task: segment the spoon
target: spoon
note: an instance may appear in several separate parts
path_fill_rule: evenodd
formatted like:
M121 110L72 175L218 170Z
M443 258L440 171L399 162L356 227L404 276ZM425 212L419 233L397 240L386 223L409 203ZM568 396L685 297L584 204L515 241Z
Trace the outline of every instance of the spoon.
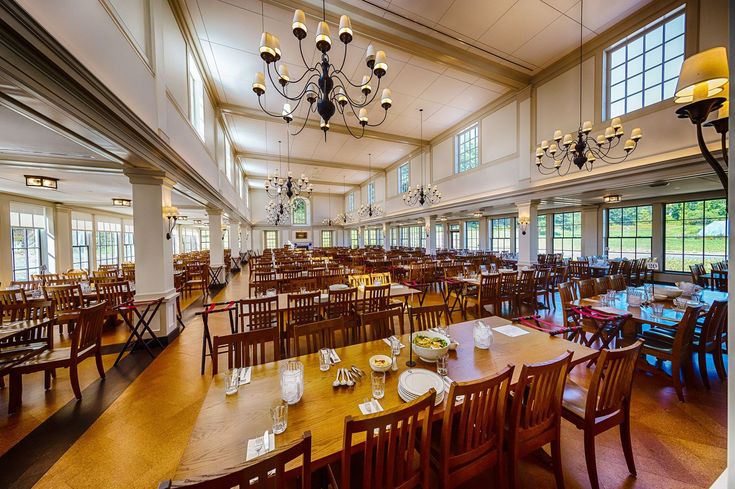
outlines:
M341 385L340 380L341 369L338 369L336 379L332 382L333 387L338 387Z
M355 385L355 383L352 376L353 375L349 370L345 369L344 369L346 377L347 377L347 386L351 387Z
M342 379L340 383L341 386L345 386L348 384L347 380L347 376L346 371L342 368L339 369L342 371Z

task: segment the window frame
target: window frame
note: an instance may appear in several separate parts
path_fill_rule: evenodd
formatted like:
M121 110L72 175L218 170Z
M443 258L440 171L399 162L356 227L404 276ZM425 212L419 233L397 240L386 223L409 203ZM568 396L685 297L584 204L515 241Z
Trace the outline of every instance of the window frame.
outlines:
M368 183L367 188L367 198L368 204L371 204L375 202L375 182L373 181Z
M292 198L292 202L290 207L291 211L291 222L293 226L310 226L310 204L309 200L300 196ZM296 206L299 202L303 203L304 218L303 223L300 219L297 223L296 216Z
M402 164L398 167L397 172L397 188L398 194L403 194L409 191L410 187L410 161Z
M205 126L204 85L202 75L191 52L189 52L187 59L187 78L189 109L188 114L190 123L203 143L205 141Z
M703 202L703 212L701 220L704 222L708 221L706 208L707 202L716 201L724 201L724 198L706 198L702 199L697 199L668 202L663 203L663 227L662 231L663 239L663 271L667 273L690 273L685 260L687 255L691 256L694 255L685 253L686 249L686 240L688 236L682 233L682 248L681 257L683 270L678 270L670 269L667 257L675 253L668 253L667 243L669 239L667 231L668 225L668 206L681 204L684 212L681 219L682 223L682 228L685 228L686 212L684 205L696 202ZM711 253L706 253L706 235L702 234L702 248L701 261L698 262L706 265L705 257L711 257L715 256L728 261L728 256L729 225L727 211L726 207L725 221L726 229L724 239L725 244L724 251L724 255L715 255ZM717 238L724 238L721 236L713 236ZM704 223L702 232L706 226Z
M548 214L537 214L537 229L538 247L537 252L540 254L546 254L547 252L548 237L547 234ZM542 223L542 219L543 221L543 226Z
M120 265L120 250L122 239L122 227L120 223L105 221L97 221L95 228L95 261L97 270L102 265ZM100 239L105 236L105 239Z
M445 247L444 225L437 223L435 226L435 249L444 249Z
M326 248L333 247L333 232L330 230L322 230L321 233L321 247ZM326 239L325 241L325 237L329 237Z
M633 205L610 207L605 210L604 229L605 235L604 239L606 252L605 253L609 259L614 258L626 258L630 259L649 258L653 256L653 204L644 204L640 205ZM650 236L641 235L639 234L640 223L646 223L646 221L640 219L640 210L648 207L651 218L650 225ZM626 210L635 209L635 233L631 236L625 234L626 228L625 216ZM611 212L616 212L620 210L620 234L617 236L611 236ZM623 249L624 245L624 240L629 240L633 238L635 246L632 256L628 255ZM648 240L648 252L644 251L639 252L638 241ZM619 240L619 244L620 251L611 252L610 240Z
M350 245L352 249L356 249L359 248L359 234L358 229L352 229L348 230L350 231Z
M681 63L687 57L687 12L686 3L682 3L665 14L651 21L641 28L622 38L602 50L602 58L603 62L602 71L604 83L603 106L604 120L609 120L615 117L622 117L659 103L668 101L673 98L673 91L667 97L665 85L669 82L675 91L680 68L673 71L677 74L672 78L665 79L665 65L669 62L681 58ZM679 18L683 16L683 32L669 39L666 38L665 25ZM681 37L682 52L668 59L666 57L666 44ZM662 42L647 50L646 36L656 31L660 26L662 30ZM646 88L646 74L655 68L660 68L661 81ZM627 51L629 46L640 39L644 39L640 54L629 59ZM627 85L629 80L641 74L641 90L629 94ZM630 77L628 75L628 64L639 57L641 58L641 71ZM646 64L648 54L661 47L661 62L650 65ZM655 87L660 87L660 99L646 104L646 92ZM625 48L625 59L619 64L612 67L612 55L621 48ZM612 70L621 66L625 66L622 80L612 85ZM612 88L622 83L624 87L624 94L622 98L612 101ZM627 110L628 98L639 94L641 98L640 106L634 109ZM611 105L623 100L624 112L613 114Z
M581 211L567 211L549 214L552 216L552 252L556 254L561 253L563 257L573 259L576 251L580 257L582 250L582 239L583 235L581 215ZM564 231L564 223L562 223L562 235L557 237L556 232L556 215L562 216L563 221L565 219L563 216L568 215L572 215L572 236L567 236ZM578 216L579 222L579 236L574 235L574 229L577 225L576 222ZM567 250L564 244L566 239L571 240L571 249ZM574 244L575 240L578 240L579 244L579 250L575 249ZM556 243L558 238L561 242L561 250L558 249ZM570 254L567 254L568 250Z
M88 218L72 217L71 235L72 243L72 268L86 270L90 270L92 265L92 237L93 223L90 215ZM86 262L81 256L86 254ZM83 239L78 239L83 236Z
M11 226L11 256L13 280L31 280L32 275L41 273L41 268L44 264L44 257L42 241L42 232L45 229L34 226ZM25 262L24 266L18 266L16 259L16 251L23 250L25 257ZM37 255L37 266L31 268L30 264L31 250ZM30 233L35 234L35 238L36 246L30 247L28 245ZM23 234L22 242L23 246L16 246L16 234Z
M352 191L347 194L347 211L349 212L353 212L354 210L354 191Z
M208 228L199 228L199 239L201 250L210 250L210 236Z
M496 218L491 218L488 223L489 235L490 251L497 253L505 252L510 253L513 239L511 238L513 225L513 217L498 217ZM496 229L499 234L502 230L502 236L496 236ZM507 241L507 248L505 245Z
M279 234L277 230L263 230L263 249L277 249L279 245L278 244L278 240Z
M480 165L480 139L480 122L475 122L455 135L454 140L454 173L457 174L463 173L478 168ZM469 144L472 139L475 139L474 161L467 162L464 168L461 167L462 163L460 155L464 155L469 154L472 150L459 151L462 144ZM459 141L470 133L475 133L466 141Z
M122 227L123 258L123 262L131 263L135 261L134 236L134 228L133 224L126 224L124 223Z

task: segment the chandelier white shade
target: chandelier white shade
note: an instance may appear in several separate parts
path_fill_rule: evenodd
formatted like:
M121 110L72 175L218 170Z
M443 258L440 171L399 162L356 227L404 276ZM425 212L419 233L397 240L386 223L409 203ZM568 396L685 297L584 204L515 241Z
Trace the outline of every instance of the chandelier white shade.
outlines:
M435 184L432 188L431 184L424 185L423 181L424 169L423 134L423 108L419 109L420 115L420 136L421 180L421 184L418 184L414 187L409 187L408 191L402 196L404 203L409 206L417 206L432 205L437 203L442 199L442 195Z

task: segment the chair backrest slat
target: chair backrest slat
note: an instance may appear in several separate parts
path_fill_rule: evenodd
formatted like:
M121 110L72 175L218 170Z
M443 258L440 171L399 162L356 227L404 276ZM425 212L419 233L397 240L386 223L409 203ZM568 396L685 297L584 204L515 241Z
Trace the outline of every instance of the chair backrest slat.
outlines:
M270 327L221 336L214 336L213 341L213 374L218 374L219 354L223 347L227 347L228 368L238 368L262 364L267 362L267 347L272 344L273 361L280 360L279 335L278 327Z

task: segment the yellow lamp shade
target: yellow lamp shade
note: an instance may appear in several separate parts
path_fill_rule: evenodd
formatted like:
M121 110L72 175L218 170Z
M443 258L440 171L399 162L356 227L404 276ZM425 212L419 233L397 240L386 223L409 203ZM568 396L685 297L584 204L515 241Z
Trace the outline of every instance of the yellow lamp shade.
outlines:
M724 85L728 82L729 74L726 47L716 47L696 54L688 58L683 62L680 72L675 94L675 103L689 103L718 95L723 92Z

